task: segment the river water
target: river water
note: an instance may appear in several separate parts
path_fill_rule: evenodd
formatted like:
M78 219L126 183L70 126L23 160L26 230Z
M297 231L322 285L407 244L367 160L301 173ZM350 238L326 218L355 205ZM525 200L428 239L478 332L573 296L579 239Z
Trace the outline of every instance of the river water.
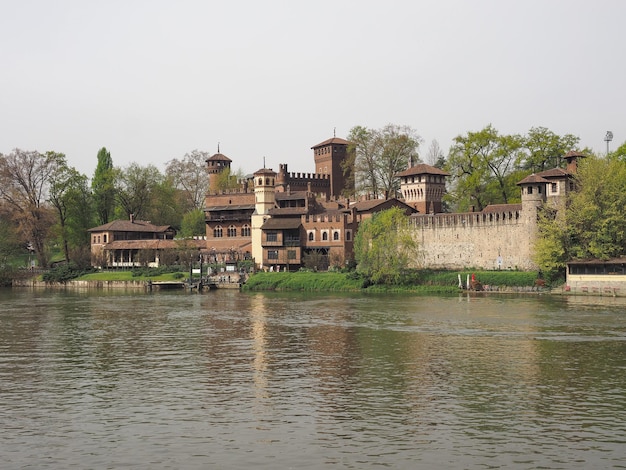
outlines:
M164 469L443 468L626 468L626 300L612 298L528 296L520 297L475 296L429 297L405 295L248 294L230 291L136 294L0 289L0 466L4 469Z

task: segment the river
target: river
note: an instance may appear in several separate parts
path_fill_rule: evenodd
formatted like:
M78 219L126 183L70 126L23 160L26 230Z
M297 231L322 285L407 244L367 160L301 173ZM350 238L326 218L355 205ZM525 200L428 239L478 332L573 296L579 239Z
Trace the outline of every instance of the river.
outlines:
M0 460L2 469L218 469L505 468L626 468L626 300L618 298L528 296L468 296L434 297L396 295L241 293L232 291L133 293L0 289Z

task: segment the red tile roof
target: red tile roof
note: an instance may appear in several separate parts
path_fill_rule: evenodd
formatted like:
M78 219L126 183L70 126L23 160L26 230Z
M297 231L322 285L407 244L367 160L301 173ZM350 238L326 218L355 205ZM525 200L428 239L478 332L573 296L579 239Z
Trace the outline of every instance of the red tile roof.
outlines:
M344 139L336 137L333 137L311 147L311 149L314 149L332 144L348 145L351 143L350 142Z
M426 174L438 175L449 176L450 174L438 168L424 163L420 163L402 172L397 174L398 177Z
M136 220L132 221L128 220L115 220L106 224L89 229L87 230L90 232L116 231L119 232L141 232L162 233L171 230L173 231L172 227L168 225L157 226L147 221Z

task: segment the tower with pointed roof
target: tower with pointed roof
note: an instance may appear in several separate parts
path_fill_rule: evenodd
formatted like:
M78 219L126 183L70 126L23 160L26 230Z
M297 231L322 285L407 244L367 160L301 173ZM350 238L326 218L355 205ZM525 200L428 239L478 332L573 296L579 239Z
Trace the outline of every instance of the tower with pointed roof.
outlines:
M405 203L416 209L422 214L433 214L442 212L443 206L443 197L446 191L445 184L448 173L438 168L422 163L414 166L410 164L409 168L397 175L400 179L400 187Z
M229 169L232 161L231 159L220 153L219 144L217 153L205 160L208 166L209 182L209 191L214 193L217 191L218 185L219 176L224 170Z
M316 173L322 175L329 175L330 179L330 197L340 197L346 185L346 179L342 165L348 156L349 146L350 143L346 140L335 136L311 147L314 152L314 156Z

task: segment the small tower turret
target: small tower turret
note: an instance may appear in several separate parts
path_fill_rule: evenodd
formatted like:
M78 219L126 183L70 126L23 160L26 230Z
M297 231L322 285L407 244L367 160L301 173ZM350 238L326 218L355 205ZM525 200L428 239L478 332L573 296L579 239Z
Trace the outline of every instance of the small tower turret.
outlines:
M220 153L218 144L218 152L212 156L205 160L208 166L209 182L209 192L213 193L217 192L219 175L225 170L230 168L232 160Z

